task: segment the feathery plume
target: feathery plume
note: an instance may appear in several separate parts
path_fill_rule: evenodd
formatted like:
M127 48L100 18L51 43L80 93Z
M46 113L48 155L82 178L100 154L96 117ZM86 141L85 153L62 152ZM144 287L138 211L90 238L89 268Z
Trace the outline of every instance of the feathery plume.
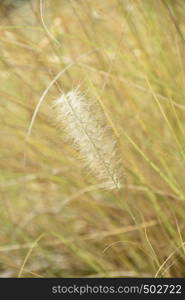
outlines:
M58 125L63 124L64 126L67 138L72 142L74 146L82 155L87 166L103 183L103 187L107 189L119 189L121 186L121 180L122 176L118 151L117 142L112 129L108 124L106 117L99 103L95 100L89 99L76 88L63 95L58 99L56 100L54 105L57 116L56 120Z

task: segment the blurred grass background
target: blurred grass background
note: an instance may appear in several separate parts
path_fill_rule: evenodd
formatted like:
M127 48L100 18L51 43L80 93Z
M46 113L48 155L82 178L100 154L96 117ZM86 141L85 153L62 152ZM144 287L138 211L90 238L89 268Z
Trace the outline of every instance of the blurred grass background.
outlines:
M179 0L55 0L33 1L24 1L15 9L2 3L0 9L0 80L1 159L0 165L0 277L7 277L152 277L185 277L185 197L184 174L185 140L185 62L184 58L185 44L185 1ZM112 122L119 138L124 169L124 187L118 191L106 191L99 188L99 183L84 167L76 152L55 127L52 121L50 106L60 95L61 91L67 91L79 84L93 97L99 99ZM39 108L30 136L28 136L28 129L37 104L55 76L66 68L66 70L51 87Z

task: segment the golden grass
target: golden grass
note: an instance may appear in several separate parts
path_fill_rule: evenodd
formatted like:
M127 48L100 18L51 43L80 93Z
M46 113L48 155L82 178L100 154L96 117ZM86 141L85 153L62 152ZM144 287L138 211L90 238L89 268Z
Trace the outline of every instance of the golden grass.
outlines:
M77 0L55 0L55 6L51 0L32 1L15 10L12 10L1 18L0 27L0 76L1 80L0 91L1 106L0 111L1 126L0 199L0 276L39 277L145 277L185 277L185 188L184 184L185 132L185 63L184 59L185 41L185 2L178 0ZM99 101L119 140L121 156L124 168L124 185L119 191L102 189L97 179L86 170L74 146L67 142L63 133L58 131L51 120L51 106L61 95L61 91L67 92L79 84L95 99Z

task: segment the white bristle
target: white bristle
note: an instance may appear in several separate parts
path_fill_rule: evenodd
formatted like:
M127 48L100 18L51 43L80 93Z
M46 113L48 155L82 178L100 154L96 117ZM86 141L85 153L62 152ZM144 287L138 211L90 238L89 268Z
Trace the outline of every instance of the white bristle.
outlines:
M57 116L57 124L63 126L64 126L67 136L72 142L74 146L81 154L88 167L98 178L102 180L105 188L110 189L119 189L121 186L121 181L120 162L118 156L117 142L112 129L108 124L103 111L99 103L92 99L89 99L77 89L73 89L56 100L54 105Z

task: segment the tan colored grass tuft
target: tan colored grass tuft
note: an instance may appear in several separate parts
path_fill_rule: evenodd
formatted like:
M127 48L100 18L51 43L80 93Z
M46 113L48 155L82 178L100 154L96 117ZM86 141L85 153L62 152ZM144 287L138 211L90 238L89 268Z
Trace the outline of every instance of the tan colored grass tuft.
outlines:
M107 120L103 111L98 102L94 99L90 99L80 92L78 87L63 95L56 101L54 106L57 116L57 125L63 124L64 125L67 138L72 142L74 146L82 155L87 166L97 177L103 181L103 187L109 189L118 189L121 188L122 174L117 141L115 137L112 129L108 124Z

